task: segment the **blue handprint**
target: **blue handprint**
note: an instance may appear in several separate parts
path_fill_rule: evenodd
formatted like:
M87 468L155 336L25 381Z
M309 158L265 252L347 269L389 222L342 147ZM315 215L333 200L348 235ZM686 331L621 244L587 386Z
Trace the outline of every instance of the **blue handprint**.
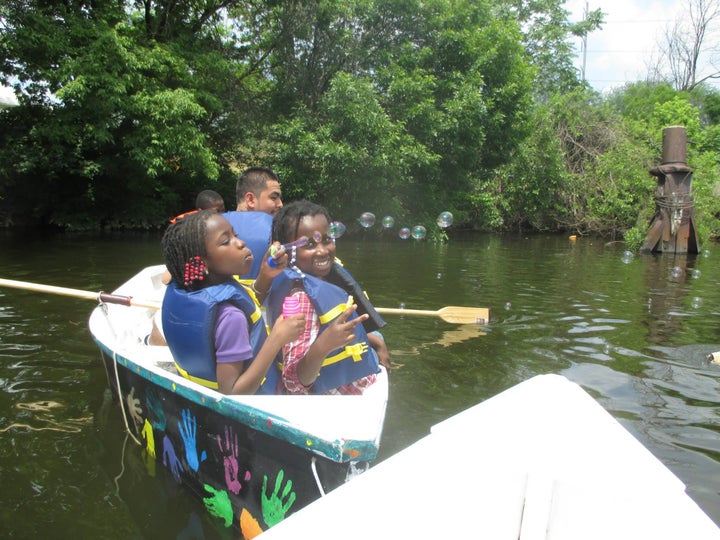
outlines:
M146 389L145 399L148 411L148 417L150 417L152 425L160 431L165 431L166 423L166 417L163 409L161 400L158 398L157 393L153 387Z
M199 462L206 460L206 452L203 451L199 460L196 445L196 419L191 413L189 409L182 409L182 422L179 426L181 436L183 440L185 448L185 454L188 465L193 471L197 472L199 468Z
M177 482L181 482L180 474L182 470L182 466L180 461L176 454L173 444L169 437L166 434L163 440L163 463L171 472Z

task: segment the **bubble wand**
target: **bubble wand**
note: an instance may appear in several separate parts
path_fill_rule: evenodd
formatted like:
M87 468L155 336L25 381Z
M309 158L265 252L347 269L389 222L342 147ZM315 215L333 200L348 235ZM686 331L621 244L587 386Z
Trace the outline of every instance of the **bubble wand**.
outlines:
M267 260L268 265L272 268L277 268L278 266L276 262L274 257L277 252L283 247L287 251L294 247L299 247L307 244L309 240L306 236L303 236L296 240L296 241L279 246L273 245L270 249L270 255Z

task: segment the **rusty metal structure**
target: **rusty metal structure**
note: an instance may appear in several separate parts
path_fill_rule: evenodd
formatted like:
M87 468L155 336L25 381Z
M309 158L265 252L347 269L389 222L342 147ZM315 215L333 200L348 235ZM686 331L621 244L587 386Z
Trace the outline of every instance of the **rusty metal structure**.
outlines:
M691 187L693 171L686 163L688 141L685 126L671 126L663 129L662 164L649 170L650 174L657 177L658 185L655 196L656 210L640 252L687 253L699 253L700 243L695 224L694 205Z

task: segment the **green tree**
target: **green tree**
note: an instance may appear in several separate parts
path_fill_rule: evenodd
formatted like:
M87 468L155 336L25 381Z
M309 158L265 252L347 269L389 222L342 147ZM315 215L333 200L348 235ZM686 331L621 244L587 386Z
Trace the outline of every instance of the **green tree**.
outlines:
M439 0L423 2L405 1L361 4L362 10L339 9L333 2L320 3L325 10L332 8L340 20L331 25L319 10L305 20L309 26L298 33L302 36L323 36L312 40L313 48L308 47L307 38L273 57L283 74L304 73L305 85L319 91L302 100L297 84L282 83L282 98L294 107L287 109L287 119L276 126L279 149L277 160L292 191L316 197L322 202L355 214L377 204L374 210L429 219L439 211L449 209L456 213L456 223L464 223L472 214L471 199L467 196L479 178L486 178L489 170L506 161L509 154L528 132L524 116L530 100L531 70L526 62L516 23L495 18L489 3ZM326 62L339 48L344 51L344 62ZM303 53L290 55L288 49ZM392 22L392 32L385 29Z

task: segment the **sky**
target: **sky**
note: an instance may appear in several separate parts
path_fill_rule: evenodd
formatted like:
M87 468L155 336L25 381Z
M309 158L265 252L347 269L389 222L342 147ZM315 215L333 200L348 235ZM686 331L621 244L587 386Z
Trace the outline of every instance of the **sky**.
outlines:
M587 40L587 54L585 62L585 79L598 91L608 90L622 85L626 82L644 81L649 71L648 67L657 56L664 31L683 15L688 13L689 0L567 0L565 7L570 13L569 20L575 22L582 19L586 4L590 11L601 9L605 15L603 28L590 34ZM581 41L576 39L576 48L578 55L575 65L579 70L582 66ZM720 21L716 21L716 26L720 27Z

